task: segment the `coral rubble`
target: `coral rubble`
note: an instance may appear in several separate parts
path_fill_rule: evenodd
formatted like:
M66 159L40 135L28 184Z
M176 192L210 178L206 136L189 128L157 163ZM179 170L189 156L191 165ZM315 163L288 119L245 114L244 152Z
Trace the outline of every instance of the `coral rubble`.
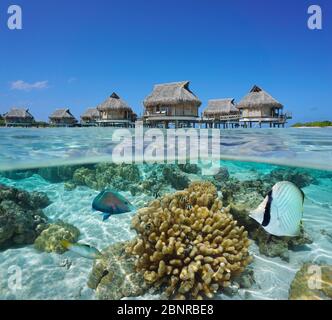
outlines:
M164 289L164 293L168 297L179 299L201 299L205 297L212 298L216 292L230 285L231 279L242 273L251 260L248 250L250 244L244 227L239 227L227 208L223 208L222 202L218 198L216 189L210 182L194 182L186 189L154 201L147 207L139 210L132 220L132 227L137 231L138 235L127 247L127 252L137 257L136 266L137 270L142 273L147 284Z
M50 201L45 194L37 192L30 193L13 188L0 185L0 248L8 248L15 245L32 244L36 238L47 226L47 219L42 210L50 204Z
M302 266L302 267L297 273L291 285L289 293L289 300L332 300L332 266L328 265L318 265L307 263Z
M126 242L122 242L113 245L102 251L102 258L95 261L92 271L89 276L88 285L90 288L96 290L96 295L99 300L119 300L125 297L133 297L143 295L148 287L144 280L143 275L135 271L135 258L127 255L124 248L129 244Z
M50 253L53 252L61 254L67 251L61 244L61 240L66 240L72 243L76 243L79 237L80 232L77 228L60 220L51 224L43 231L41 233L35 241L34 244L36 249Z

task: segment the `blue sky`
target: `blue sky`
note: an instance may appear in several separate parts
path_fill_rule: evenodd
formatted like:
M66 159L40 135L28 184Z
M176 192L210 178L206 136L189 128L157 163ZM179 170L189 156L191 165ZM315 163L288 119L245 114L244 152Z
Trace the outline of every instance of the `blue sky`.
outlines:
M190 80L192 89L206 106L207 99L233 97L238 101L256 84L262 87L285 105L286 109L292 111L296 121L332 119L331 97L332 93L332 3L328 0L268 0L85 0L1 0L0 5L0 113L4 113L12 106L28 106L37 119L45 121L53 109L68 106L77 117L88 107L93 107L104 100L114 91L127 101L138 114L142 113L142 101L156 83ZM8 6L13 3L21 5L23 12L23 31L11 31L6 27ZM310 4L319 4L323 11L323 30L313 31L307 28L307 10Z

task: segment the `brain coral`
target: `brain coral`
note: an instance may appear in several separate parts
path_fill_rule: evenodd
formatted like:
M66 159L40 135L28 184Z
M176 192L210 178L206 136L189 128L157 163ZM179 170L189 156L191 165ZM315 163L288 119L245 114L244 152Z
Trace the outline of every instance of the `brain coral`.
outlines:
M49 225L39 236L35 241L34 245L37 250L44 251L49 253L54 252L60 254L62 254L68 250L61 245L61 240L66 240L72 243L76 243L79 237L80 232L75 226L65 223L60 220L56 222Z
M247 237L247 231L239 227L227 208L222 208L222 203L218 198L216 189L210 182L194 182L186 189L171 195L166 195L162 199L153 201L148 207L139 210L131 222L138 235L126 248L127 253L137 256L136 267L138 271L142 272L147 283L156 287L165 288L164 292L168 297L178 299L195 299L212 298L217 291L229 286L231 278L240 274L251 261L251 257L248 252L250 242Z

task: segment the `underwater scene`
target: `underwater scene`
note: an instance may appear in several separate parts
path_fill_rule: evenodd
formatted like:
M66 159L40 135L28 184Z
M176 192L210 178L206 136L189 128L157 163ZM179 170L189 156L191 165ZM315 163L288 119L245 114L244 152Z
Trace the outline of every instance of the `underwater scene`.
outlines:
M219 170L209 173L204 162L115 163L106 159L115 145L109 138L113 129L105 128L92 129L62 129L60 138L58 129L0 129L0 300L39 299L91 300L148 299L289 300L327 300L332 299L332 129L237 130L222 132L220 158L211 160L211 164Z

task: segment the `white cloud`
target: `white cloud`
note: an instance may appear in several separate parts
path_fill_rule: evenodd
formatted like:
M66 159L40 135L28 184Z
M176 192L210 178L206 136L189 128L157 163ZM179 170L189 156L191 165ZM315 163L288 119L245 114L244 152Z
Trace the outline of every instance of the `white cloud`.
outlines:
M40 81L33 83L29 83L22 80L18 80L11 83L11 89L14 90L28 91L35 90L39 90L48 88L48 81Z
M71 84L77 81L77 78L73 77L72 77L67 80L68 84Z

